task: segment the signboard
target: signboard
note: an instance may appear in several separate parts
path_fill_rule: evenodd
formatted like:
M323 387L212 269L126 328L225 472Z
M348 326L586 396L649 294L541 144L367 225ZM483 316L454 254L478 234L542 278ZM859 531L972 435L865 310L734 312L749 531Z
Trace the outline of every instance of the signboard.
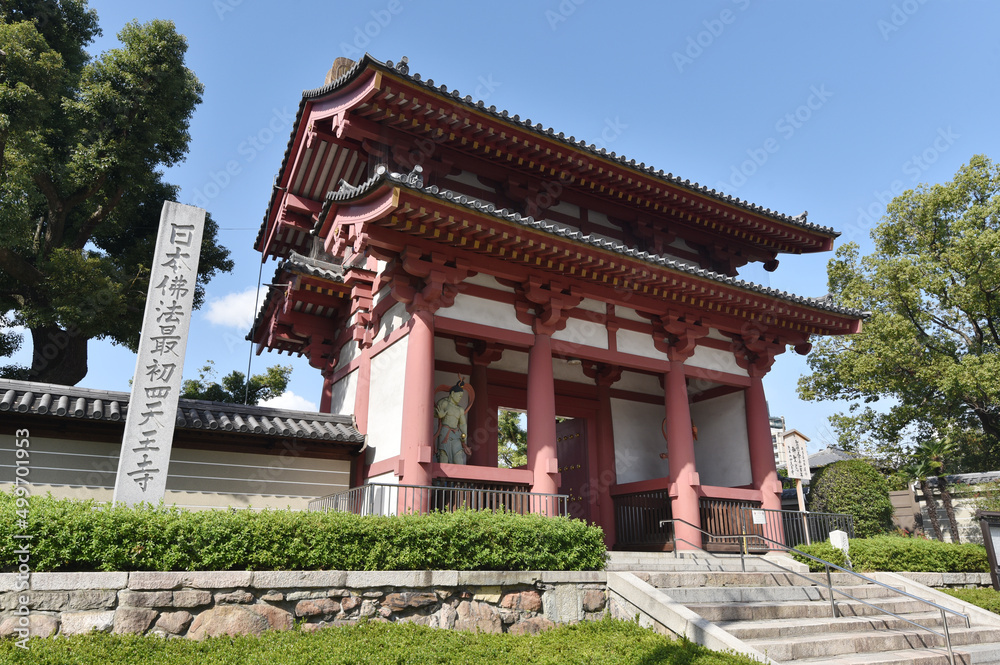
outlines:
M164 498L167 474L176 420L177 409L206 210L173 202L165 202L162 210L147 295L136 367L128 409L114 493L112 501L133 505L142 502L157 504Z
M766 513L762 510L755 509L751 510L752 522L755 525L766 525Z
M786 452L787 456L787 478L808 480L811 476L806 445L805 441L795 436L792 436L785 439Z
M980 522L990 570L991 578L994 589L1000 591L1000 564L998 564L998 553L1000 553L1000 512L977 511L976 517Z

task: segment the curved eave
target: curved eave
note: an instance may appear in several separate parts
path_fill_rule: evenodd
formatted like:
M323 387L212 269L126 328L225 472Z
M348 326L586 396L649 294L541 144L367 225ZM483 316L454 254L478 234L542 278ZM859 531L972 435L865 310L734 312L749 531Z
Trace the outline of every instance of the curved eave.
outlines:
M354 206L365 206L393 195L394 211L370 216L367 222L432 241L462 247L467 251L489 254L509 261L618 288L626 288L665 302L679 302L723 314L758 320L764 317L775 317L779 325L808 334L843 334L859 330L863 313L732 278L592 236L497 208L492 204L436 187L422 188L418 176L381 173L360 186L330 194L331 204L317 226L323 238L333 226L333 217Z
M521 122L520 117L460 94L458 90L449 90L445 85L433 86L433 80L423 81L419 74L409 75L404 67L393 68L391 62L383 63L366 54L344 76L322 87L302 93L305 100L319 100L335 92L341 94L362 79L366 72L376 71L383 75L382 83L383 87L391 82L433 97L440 103L452 106L459 106L482 124L514 136L526 135L539 142L544 153L566 153L565 163L571 168L582 158L597 165L598 169L619 174L628 182L638 181L674 194L693 196L705 205L736 215L747 215L754 224L770 224L776 228L810 236L816 241L814 247L802 251L822 251L831 248L833 239L840 233L831 228L807 222L800 216L787 215L717 191L655 168L607 151L555 132L552 128L544 129L541 124L532 124L529 118Z

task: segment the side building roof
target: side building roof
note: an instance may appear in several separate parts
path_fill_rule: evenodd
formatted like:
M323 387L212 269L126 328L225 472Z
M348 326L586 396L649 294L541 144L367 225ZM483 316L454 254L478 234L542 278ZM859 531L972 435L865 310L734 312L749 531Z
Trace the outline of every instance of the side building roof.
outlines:
M180 398L175 421L179 429L194 430L211 430L288 438L292 437L360 447L364 444L364 436L355 429L350 416L297 411L271 407L246 405ZM113 422L124 421L128 409L130 394L126 392L97 390L79 387L0 379L0 414L5 412L64 418L71 418Z

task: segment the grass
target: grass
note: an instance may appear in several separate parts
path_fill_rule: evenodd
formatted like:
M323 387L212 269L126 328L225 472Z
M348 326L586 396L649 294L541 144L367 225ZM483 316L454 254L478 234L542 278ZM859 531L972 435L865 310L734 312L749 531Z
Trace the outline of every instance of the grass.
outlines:
M37 665L155 665L331 665L448 664L487 663L494 665L571 665L575 664L646 665L665 663L680 665L747 665L757 662L743 656L714 652L685 640L670 640L634 623L606 619L602 621L563 626L534 636L497 635L432 629L411 624L365 622L355 626L328 628L310 634L298 631L268 632L261 636L210 638L201 642L182 639L169 640L147 636L95 634L69 637L30 640L26 651L15 646L13 640L0 641L0 663L31 663Z
M972 604L994 613L1000 614L1000 591L990 588L957 588L955 589L940 589L945 593L965 602Z

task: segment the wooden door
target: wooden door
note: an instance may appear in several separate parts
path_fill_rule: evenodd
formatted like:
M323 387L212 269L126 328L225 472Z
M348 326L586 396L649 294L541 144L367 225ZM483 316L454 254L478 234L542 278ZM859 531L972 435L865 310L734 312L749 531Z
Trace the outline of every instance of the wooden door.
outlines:
M558 469L561 475L558 493L569 495L569 513L571 517L592 522L594 518L592 502L595 498L589 488L589 476L587 436L587 421L583 418L575 418L556 424Z

